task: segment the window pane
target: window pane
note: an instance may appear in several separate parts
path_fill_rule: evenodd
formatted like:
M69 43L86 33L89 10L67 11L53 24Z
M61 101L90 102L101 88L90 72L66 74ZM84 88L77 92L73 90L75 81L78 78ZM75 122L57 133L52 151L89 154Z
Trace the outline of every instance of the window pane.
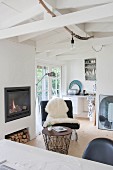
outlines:
M61 79L61 68L59 67L54 67L53 66L52 71L55 72L56 77L54 78L52 78L52 95L59 96L60 96L60 91L61 85L60 87Z
M60 87L60 79L57 79L57 89L61 88Z
M60 91L58 89L57 91L57 95L59 98L60 94Z
M52 79L52 88L55 89L56 89L56 80L54 79Z
M44 74L48 73L48 67L42 66L37 66L36 77L37 75L37 94L39 102L39 104L41 100L47 100L48 98L48 77Z
M48 79L44 78L43 78L42 82L42 86L40 87L42 87L42 91L44 91L48 90Z
M56 96L56 92L53 88L52 91L52 96Z
M43 92L39 92L37 93L38 95L38 99L39 103L43 100L48 100L48 91L44 92L43 90Z
M52 71L56 73L55 74L57 78L61 77L61 68L58 67L54 68L56 67L52 68Z

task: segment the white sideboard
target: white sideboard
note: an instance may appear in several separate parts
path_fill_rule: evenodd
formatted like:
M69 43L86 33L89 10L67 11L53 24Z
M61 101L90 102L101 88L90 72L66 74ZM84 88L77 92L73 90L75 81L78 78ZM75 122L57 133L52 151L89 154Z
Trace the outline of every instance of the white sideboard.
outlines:
M79 117L88 118L88 105L87 96L79 95L66 95L68 96L63 96L63 99L66 100L71 100L72 101L73 109L73 116L75 117Z

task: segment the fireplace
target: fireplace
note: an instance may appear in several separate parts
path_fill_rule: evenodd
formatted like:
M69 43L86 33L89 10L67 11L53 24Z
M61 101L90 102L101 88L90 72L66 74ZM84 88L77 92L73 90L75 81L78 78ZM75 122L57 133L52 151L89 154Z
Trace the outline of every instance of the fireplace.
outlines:
M99 128L102 129L113 130L113 96L109 95L100 95L99 98L99 120L98 118Z
M22 118L28 116L30 116L31 112L31 108L30 104L31 106L30 95L31 95L30 92L30 87L11 87L9 88L5 88L5 122L7 122Z

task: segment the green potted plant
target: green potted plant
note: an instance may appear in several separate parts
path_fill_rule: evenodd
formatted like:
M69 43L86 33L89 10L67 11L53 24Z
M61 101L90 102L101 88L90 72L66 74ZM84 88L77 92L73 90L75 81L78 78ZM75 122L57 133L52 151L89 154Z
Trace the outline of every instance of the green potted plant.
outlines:
M47 126L49 132L50 131L52 130L52 125L50 121Z

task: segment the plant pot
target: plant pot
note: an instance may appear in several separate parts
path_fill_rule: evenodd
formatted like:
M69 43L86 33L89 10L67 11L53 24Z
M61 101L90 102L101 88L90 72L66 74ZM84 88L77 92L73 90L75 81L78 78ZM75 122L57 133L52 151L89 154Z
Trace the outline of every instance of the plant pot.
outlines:
M49 126L48 129L48 131L51 131L52 130L52 126Z

